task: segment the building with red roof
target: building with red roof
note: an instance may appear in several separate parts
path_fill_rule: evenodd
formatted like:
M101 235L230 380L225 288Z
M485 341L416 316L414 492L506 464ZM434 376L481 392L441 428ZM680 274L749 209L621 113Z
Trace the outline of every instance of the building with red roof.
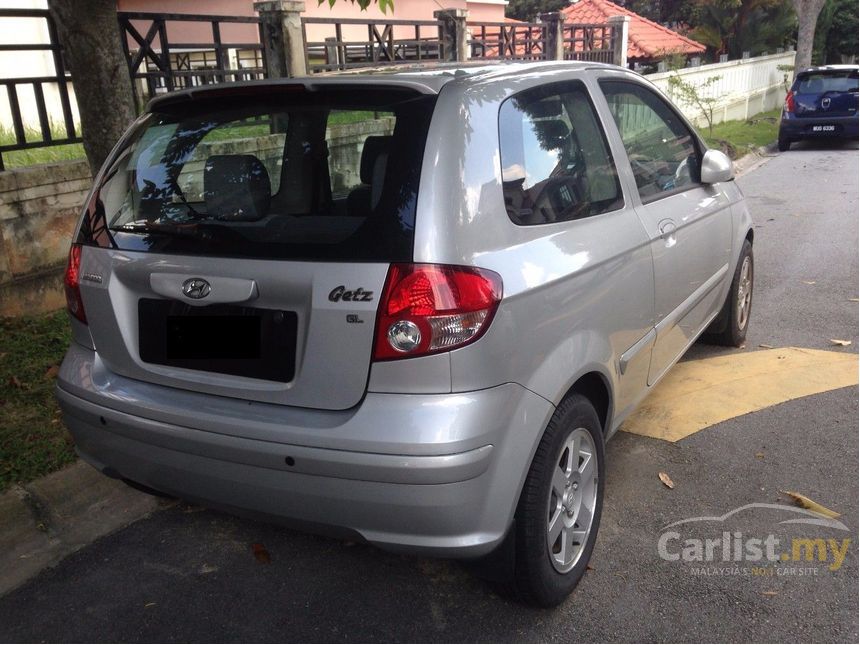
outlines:
M645 18L634 12L607 0L580 0L562 10L566 23L595 24L606 23L611 16L629 16L628 51L627 58L630 63L641 63L655 61L671 54L697 55L705 52L705 46L670 29Z

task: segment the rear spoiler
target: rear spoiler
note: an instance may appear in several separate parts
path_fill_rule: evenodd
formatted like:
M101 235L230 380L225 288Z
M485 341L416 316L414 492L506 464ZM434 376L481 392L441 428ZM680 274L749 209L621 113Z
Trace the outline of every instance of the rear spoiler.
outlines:
M391 90L401 90L419 95L436 95L451 78L441 77L428 77L426 81L422 81L378 75L350 76L345 74L319 78L303 78L243 81L217 84L171 92L151 99L146 106L147 112L170 105L199 99L216 98L228 98L277 93L309 93L330 90L381 88Z

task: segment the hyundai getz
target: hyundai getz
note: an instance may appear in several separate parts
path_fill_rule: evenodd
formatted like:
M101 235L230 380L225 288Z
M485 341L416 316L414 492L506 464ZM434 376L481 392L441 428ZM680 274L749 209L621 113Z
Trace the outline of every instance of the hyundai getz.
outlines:
M742 344L749 323L753 282L752 225L728 158L706 146L677 109L646 80L621 68L591 63L522 63L340 75L197 88L157 97L117 145L94 182L70 254L65 283L74 339L60 371L57 394L80 456L105 473L141 487L231 511L260 515L395 550L466 559L501 558L511 586L523 600L546 607L561 602L582 577L596 540L605 483L604 443L701 333L729 346Z

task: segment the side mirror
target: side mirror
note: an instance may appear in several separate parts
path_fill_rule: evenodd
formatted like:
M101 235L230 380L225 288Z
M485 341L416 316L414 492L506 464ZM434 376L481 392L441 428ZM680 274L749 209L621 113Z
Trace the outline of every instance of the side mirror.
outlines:
M701 181L706 184L712 184L729 181L734 178L734 169L732 160L725 154L719 150L709 149L703 156L701 168Z

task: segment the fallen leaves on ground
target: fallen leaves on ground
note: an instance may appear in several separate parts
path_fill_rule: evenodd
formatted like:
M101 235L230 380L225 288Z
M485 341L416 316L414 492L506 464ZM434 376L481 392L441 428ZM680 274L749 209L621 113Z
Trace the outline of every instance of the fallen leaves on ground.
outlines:
M674 489L674 483L667 473L661 471L658 474L659 479L664 485L670 489Z
M770 349L774 349L774 346L767 344L762 343L758 345L761 348Z
M762 595L769 596L774 596L778 595L778 592L776 591L766 591L762 592Z
M755 458L759 459L763 459L765 456L766 455L762 452L759 452L755 453Z
M809 285L814 285L817 283L814 281L810 281L804 280L803 283Z
M271 557L268 551L263 545L255 542L252 546L252 550L253 554L257 561L263 564L267 564L271 563Z
M59 372L59 366L55 364L50 366L46 371L44 377L48 379L56 378Z
M16 388L21 389L24 387L22 383L18 377L14 375L12 375L9 379L9 385Z
M834 520L842 515L821 505L807 497L798 493L790 491L779 491L783 494L793 499L796 505L819 514Z
M835 346L848 346L852 344L853 343L849 340L834 339L830 339L830 343Z

